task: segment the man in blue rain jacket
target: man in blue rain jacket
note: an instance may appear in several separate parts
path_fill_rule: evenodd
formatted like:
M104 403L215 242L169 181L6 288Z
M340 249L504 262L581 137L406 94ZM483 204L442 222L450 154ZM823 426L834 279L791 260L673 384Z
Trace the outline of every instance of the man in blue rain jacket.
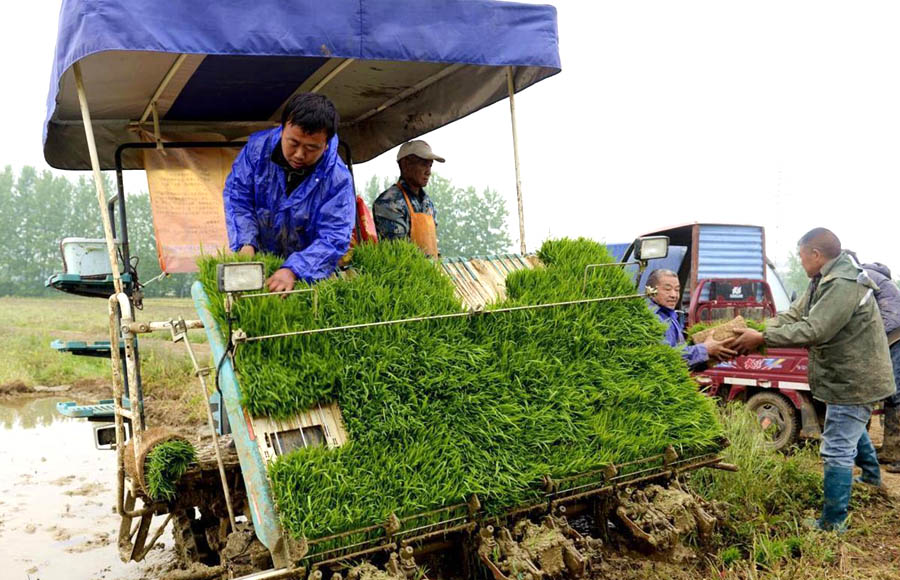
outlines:
M340 258L348 251L355 215L355 195L350 172L338 155L338 114L332 102L322 95L306 93L293 96L285 106L280 127L254 133L236 158L223 192L227 231L231 250L251 256L260 251L276 254L285 258L284 264L265 282L272 292L292 290L298 278L310 283L331 276Z

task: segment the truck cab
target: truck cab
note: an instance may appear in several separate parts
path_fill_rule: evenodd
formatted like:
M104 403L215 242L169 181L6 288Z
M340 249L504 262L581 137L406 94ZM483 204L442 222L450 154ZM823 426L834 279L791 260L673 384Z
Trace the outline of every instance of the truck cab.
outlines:
M670 239L669 254L664 258L651 260L641 274L637 284L642 292L650 272L663 268L677 273L682 289L682 312L686 329L697 323L723 322L740 315L747 319L763 321L790 307L791 299L765 252L765 231L760 225L693 223L650 232L647 236L666 236ZM779 449L786 448L802 439L817 439L821 434L819 415L823 412L812 399L807 378L808 358L806 349L772 348L763 353L741 356L694 373L696 380L705 393L727 401L740 400L756 413L762 427L773 430L773 445ZM614 244L607 246L614 255L626 262L633 261L632 244Z

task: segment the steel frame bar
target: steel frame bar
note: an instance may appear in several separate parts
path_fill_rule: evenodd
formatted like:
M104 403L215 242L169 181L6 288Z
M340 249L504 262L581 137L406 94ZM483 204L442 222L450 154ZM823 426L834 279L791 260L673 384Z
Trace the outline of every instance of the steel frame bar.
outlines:
M285 568L292 565L292 557L279 520L267 474L266 464L259 449L251 420L242 407L240 390L230 357L225 357L226 349L224 331L209 311L209 298L200 282L192 284L192 294L197 311L203 322L214 359L223 361L218 378L223 398L223 404L232 428L232 435L241 465L241 476L244 482L251 517L257 538L269 549L276 567Z
M332 332L376 327L426 321L439 320L508 313L529 310L605 302L620 300L644 298L648 296L647 292L636 294L577 300L543 304L512 307L489 310L481 310L430 316L374 322L289 332L268 335L252 336L241 338L241 342L254 342L268 339L319 334Z
M121 534L129 528L132 517L145 518L157 508L155 504L145 505L141 510L134 510L134 497L130 495L126 504L124 460L125 434L124 420L126 411L122 404L123 391L127 389L126 381L138 381L135 346L128 333L122 331L119 323L123 313L131 319L131 306L130 297L124 294L112 222L103 182L80 63L75 61L73 70L92 169L114 287L114 294L109 297L109 327L111 350L111 365L113 378L117 464L116 511L129 525L120 529L120 556L125 560L134 558L138 542L131 542L131 536L123 541ZM137 456L144 427L142 405L138 400L138 413L127 412L131 421L135 455ZM120 331L125 343L125 362L126 376L123 381L122 362L118 348ZM122 217L124 230L124 196L120 191L119 197L123 206ZM147 539L144 531L140 543ZM131 543L131 549L126 548ZM128 258L126 254L126 267Z
M209 392L205 378L209 370L200 367L188 337L185 322L183 319L170 321L173 342L183 342L199 381L201 398L204 402L208 423L212 437L220 480L232 531L237 530L232 500L228 484L213 413L209 401Z
M172 327L173 321L153 321L149 322L134 322L128 325L130 332L137 334L142 334L163 331L172 331ZM200 329L204 328L202 320L183 320L184 326L186 330Z
M318 92L341 72L356 60L353 58L347 58L332 70L308 92L314 93Z
M188 54L180 54L165 75L148 103L145 108L137 124L143 124L151 114L156 103L186 59ZM158 120L154 122L157 135L159 138L158 129Z
M107 245L107 249L115 291L117 294L122 292L122 281L118 266L118 259L111 224L107 210L106 194L101 172L97 149L81 70L80 62L76 61L73 65L73 70L79 102L89 153L93 177L100 209L102 223Z

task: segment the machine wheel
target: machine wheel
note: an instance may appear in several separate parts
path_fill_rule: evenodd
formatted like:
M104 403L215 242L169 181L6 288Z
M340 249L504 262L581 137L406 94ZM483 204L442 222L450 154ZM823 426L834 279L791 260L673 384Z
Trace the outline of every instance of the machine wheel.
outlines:
M755 414L760 425L765 431L774 425L775 432L772 436L772 446L778 450L786 449L797 441L800 428L800 422L798 412L787 398L777 393L769 392L761 392L750 397L747 403L748 409Z

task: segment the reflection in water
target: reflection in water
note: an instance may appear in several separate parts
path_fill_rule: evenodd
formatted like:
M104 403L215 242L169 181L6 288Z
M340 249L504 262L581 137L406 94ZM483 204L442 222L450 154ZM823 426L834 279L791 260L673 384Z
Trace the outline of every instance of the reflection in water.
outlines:
M20 428L31 429L37 427L46 427L63 418L56 410L56 404L66 399L52 398L28 398L11 399L0 402L0 424L7 429Z

